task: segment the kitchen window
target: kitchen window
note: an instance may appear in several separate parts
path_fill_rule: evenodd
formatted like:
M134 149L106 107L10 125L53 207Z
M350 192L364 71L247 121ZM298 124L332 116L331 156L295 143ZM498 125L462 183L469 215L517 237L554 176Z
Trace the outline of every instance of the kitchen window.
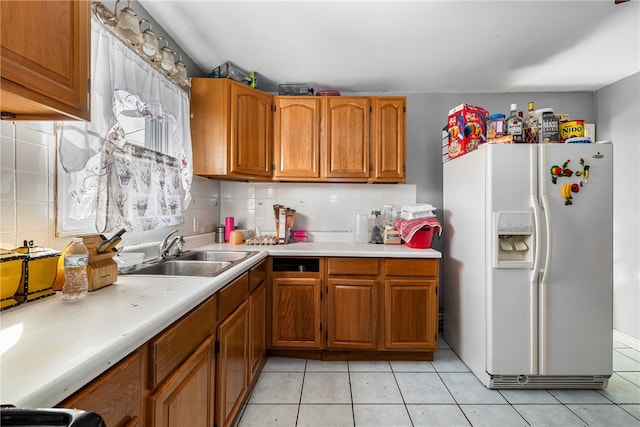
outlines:
M111 231L116 228L138 231L178 225L184 222L182 211L189 206L192 171L188 94L149 64L94 17L92 17L92 77L91 100L92 120L88 122L64 122L57 125L58 159L57 184L57 211L56 232L62 236Z

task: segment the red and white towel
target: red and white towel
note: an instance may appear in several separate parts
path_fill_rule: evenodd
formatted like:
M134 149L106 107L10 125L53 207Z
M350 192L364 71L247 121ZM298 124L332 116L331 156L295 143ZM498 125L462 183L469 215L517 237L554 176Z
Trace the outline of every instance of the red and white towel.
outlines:
M425 226L433 227L438 229L438 236L440 236L442 232L442 228L441 225L436 217L429 217L425 218L421 218L410 220L397 219L395 226L399 231L402 239L407 242L411 241L412 238L416 232Z

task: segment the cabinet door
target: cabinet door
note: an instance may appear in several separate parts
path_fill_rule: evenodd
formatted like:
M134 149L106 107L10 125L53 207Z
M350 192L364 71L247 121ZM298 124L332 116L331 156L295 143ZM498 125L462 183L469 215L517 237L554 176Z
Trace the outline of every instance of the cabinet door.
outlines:
M321 280L317 278L304 277L288 278L272 278L272 347L279 348L320 349L321 345L320 324L320 300Z
M75 119L89 120L90 30L90 12L91 2L83 0L47 1L12 1L2 0L0 4L0 34L2 87L0 99L2 111L15 114L19 118L46 120Z
M437 312L438 308L437 293L437 279L398 278L385 280L384 323L384 337L386 349L406 350L435 350L437 346Z
M141 405L141 393L142 369L140 351L135 351L104 374L63 402L58 406L66 408L79 408L92 411L101 415L107 426L119 426L139 424Z
M301 180L318 179L320 175L320 99L313 97L274 97L275 106L274 123L274 161L275 165L273 177L278 180L297 179Z
M372 163L371 180L378 182L404 182L406 178L406 157L405 153L406 141L406 114L405 107L406 97L377 97L372 99L372 109L373 113L371 149Z
M260 369L266 355L266 281L265 281L249 296L249 369L248 384L250 384Z
M323 126L322 157L321 164L323 168L322 177L333 178L337 180L365 182L369 179L370 152L370 102L368 97L331 97L324 100L323 115Z
M329 278L326 289L327 313L327 349L376 349L377 343L378 282L374 279Z
M215 377L213 361L214 353L214 336L212 335L201 343L193 354L160 385L149 397L149 426L161 427L199 426L206 427L213 425L213 389L212 385Z
M237 415L247 391L248 351L248 304L246 300L219 325L217 330L219 351L217 356L216 397L216 426L223 427L231 425Z
M190 127L192 146L193 168L194 174L203 176L212 177L224 176L228 174L227 161L229 150L230 96L229 82L225 79L201 78L193 78L191 82L190 99L190 110L191 114Z
M272 120L271 113L272 98L269 94L241 85L231 85L231 134L229 167L231 174L261 177L271 177L271 138L272 134L271 127Z

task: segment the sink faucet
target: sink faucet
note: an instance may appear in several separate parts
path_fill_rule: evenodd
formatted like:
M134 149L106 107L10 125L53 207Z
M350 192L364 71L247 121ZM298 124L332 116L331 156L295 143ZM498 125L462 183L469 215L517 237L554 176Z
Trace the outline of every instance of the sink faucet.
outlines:
M165 236L161 242L159 246L159 258L164 259L170 256L175 256L179 255L182 251L184 243L185 242L183 236L180 235L175 237L169 242L169 238L179 230L174 230Z

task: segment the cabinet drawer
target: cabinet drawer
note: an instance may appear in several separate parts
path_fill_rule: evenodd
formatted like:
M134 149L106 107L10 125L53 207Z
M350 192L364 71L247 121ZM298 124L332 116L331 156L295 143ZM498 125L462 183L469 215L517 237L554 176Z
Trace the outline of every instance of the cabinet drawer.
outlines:
M72 408L81 408L99 413L107 426L122 425L123 421L139 419L140 415L141 387L141 357L139 351L135 351L104 374L63 402L59 407Z
M149 347L150 363L149 388L154 389L179 365L188 357L205 338L214 333L215 329L216 297L214 296L193 310L150 341Z
M426 276L437 277L439 269L439 259L386 259L384 270L386 276Z
M222 289L218 294L218 316L217 320L220 321L224 319L237 307L248 298L249 290L249 274L245 273L233 282Z
M379 268L379 260L375 258L328 258L328 275L370 275L377 276Z

